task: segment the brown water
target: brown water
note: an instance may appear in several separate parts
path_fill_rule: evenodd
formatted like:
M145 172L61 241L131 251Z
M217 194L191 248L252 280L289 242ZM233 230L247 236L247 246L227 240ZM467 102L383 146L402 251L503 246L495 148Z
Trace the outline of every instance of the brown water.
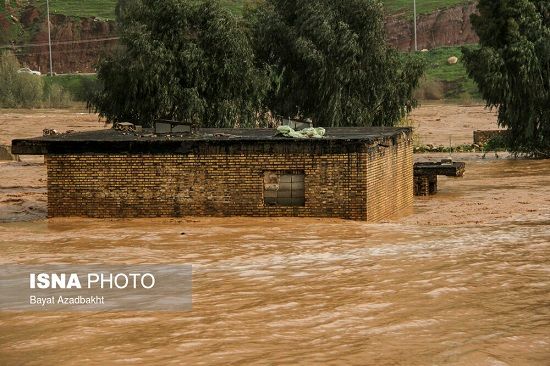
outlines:
M193 311L176 313L0 313L0 364L191 364L195 365L290 364L427 365L550 365L550 247L549 162L472 162L464 180L442 180L440 196L416 202L417 214L394 223L376 224L335 220L291 219L251 219L245 218L169 220L85 220L75 219L8 223L0 224L0 263L52 264L57 263L189 263L193 265ZM469 217L460 224L451 224L455 213L448 210L477 201L474 209L465 205ZM484 213L508 200L509 209L502 217ZM438 227L424 224L439 217Z

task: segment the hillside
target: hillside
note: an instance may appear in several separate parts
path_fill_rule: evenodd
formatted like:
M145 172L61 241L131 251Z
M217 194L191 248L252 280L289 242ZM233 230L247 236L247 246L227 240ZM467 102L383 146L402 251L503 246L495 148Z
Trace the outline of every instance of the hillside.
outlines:
M107 20L115 19L115 7L117 0L52 0L50 3L50 10L52 14L60 14L73 17L94 17ZM25 6L29 4L38 7L46 7L46 0L29 0L25 1L5 0L0 0L0 12L4 10L6 4L14 9ZM246 3L252 2L255 0L219 0L226 6L237 13L241 12Z
M466 96L477 96L476 88L467 76L461 64L448 66L445 62L450 55L460 57L460 49L456 45L477 43L477 37L469 22L469 17L475 10L475 4L467 0L418 0L418 50L427 48L431 51L425 54L429 65L424 87L430 95L442 98L460 99ZM108 53L117 47L116 28L113 19L116 0L51 0L52 48L54 71L60 73L94 72L94 65L102 54ZM35 70L47 72L49 67L45 13L45 0L0 0L0 47L13 49L22 64ZM386 18L386 30L388 42L399 50L408 51L414 49L414 30L412 24L412 0L407 0L383 0L389 14ZM261 0L220 0L235 13L240 14L245 6ZM55 80L77 95L82 93L73 89L81 83L67 77ZM26 45L22 46L8 47L9 44Z
M425 76L418 91L417 98L421 99L442 100L440 99L453 100L467 104L473 101L481 98L478 89L473 80L469 78L463 64L459 62L455 64L449 64L448 60L452 55L460 59L462 56L461 48L454 46L436 48L421 54L427 62Z
M95 17L103 19L114 19L114 11L116 0L88 0L84 1L78 0L51 0L50 5L51 13L80 17ZM437 9L446 8L466 3L473 2L469 0L417 0L417 10L418 14L427 14L432 12ZM389 14L402 14L408 17L412 17L412 0L384 0L382 1ZM14 8L28 4L34 5L38 7L45 6L46 0L29 0L25 1L17 0L0 0L0 11L2 11L6 4L10 5ZM246 3L253 3L258 0L221 0L222 3L237 13L241 12Z
M451 7L463 4L473 3L473 0L416 0L417 14L419 15L428 14L433 12L438 9L450 8ZM402 14L412 18L413 16L413 0L381 0L386 10L390 14Z

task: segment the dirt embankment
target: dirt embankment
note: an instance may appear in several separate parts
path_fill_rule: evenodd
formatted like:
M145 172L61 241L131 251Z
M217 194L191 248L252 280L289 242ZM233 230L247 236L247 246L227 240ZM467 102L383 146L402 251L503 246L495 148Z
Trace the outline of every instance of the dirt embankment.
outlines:
M470 16L476 12L476 3L472 3L438 10L430 14L419 16L417 20L417 27L418 49L431 49L435 47L477 43L479 39L470 22ZM414 32L413 19L403 14L399 14L387 17L385 26L388 40L390 44L399 49L405 51L414 50Z
M51 14L53 70L58 73L93 72L95 64L101 55L113 52L118 43L116 29L114 21L105 21L94 18L78 18L55 14ZM458 45L478 42L478 38L470 23L470 15L476 11L476 5L473 3L439 10L434 13L418 16L418 49L431 48L441 46ZM21 27L30 38L23 43L36 46L14 47L15 52L23 65L44 73L48 71L49 60L47 24L44 10L31 6L26 6L19 14L14 9L11 21L19 22ZM414 31L412 18L404 14L397 14L386 17L386 29L388 42L398 49L407 51L414 49ZM0 32L8 33L9 27L13 26L8 19L0 14Z
M102 21L95 18L78 18L55 14L50 14L53 70L57 73L94 72L94 66L101 55L112 52L117 45L115 23L111 21ZM30 38L24 42L25 46L15 45L13 49L21 64L34 70L40 70L43 74L49 71L48 31L45 13L41 9L31 6L26 6L19 15L11 18L16 20L24 31ZM2 23L0 31L8 31L3 27L11 25Z

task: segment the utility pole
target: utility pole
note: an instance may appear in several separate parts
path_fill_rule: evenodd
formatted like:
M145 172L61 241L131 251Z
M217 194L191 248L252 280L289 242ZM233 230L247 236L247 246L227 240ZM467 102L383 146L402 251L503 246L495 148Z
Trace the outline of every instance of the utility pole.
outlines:
M49 66L50 76L53 76L52 58L51 39L50 23L49 6L49 0L46 0L47 6L47 16L48 30L48 34L49 54Z
M418 51L417 36L417 21L416 4L416 0L413 0L414 16L414 35L415 51Z

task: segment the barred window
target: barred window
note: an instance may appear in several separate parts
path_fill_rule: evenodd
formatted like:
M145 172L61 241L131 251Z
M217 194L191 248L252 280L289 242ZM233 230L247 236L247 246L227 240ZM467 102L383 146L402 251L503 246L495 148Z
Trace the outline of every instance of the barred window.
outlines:
M267 206L305 206L305 194L304 185L305 175L303 171L282 172L274 171L266 171L264 174L264 204Z

